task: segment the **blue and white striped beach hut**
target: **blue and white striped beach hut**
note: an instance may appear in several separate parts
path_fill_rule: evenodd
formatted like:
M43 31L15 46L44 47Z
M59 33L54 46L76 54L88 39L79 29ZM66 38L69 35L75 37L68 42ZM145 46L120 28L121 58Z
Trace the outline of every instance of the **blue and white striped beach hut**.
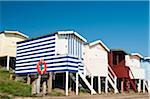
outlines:
M66 95L68 95L68 73L71 72L75 72L76 74L76 94L78 94L78 75L80 75L80 76L87 85L93 94L95 92L85 78L84 73L85 72L84 68L85 68L83 64L82 65L83 55L83 43L88 41L76 32L72 31L58 31L58 32L35 38L23 41L17 43L17 49L16 64L15 73L19 75L22 74L36 74L38 73L36 67L37 64L41 59L45 61L47 65L47 69L46 73L51 72L65 72L66 74Z

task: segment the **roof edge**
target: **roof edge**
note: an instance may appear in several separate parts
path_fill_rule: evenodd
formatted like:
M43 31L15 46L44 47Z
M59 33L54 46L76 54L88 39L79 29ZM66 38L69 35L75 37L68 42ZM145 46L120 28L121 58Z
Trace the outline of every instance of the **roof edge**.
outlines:
M85 42L87 42L87 40L82 36L78 33L74 31L59 31L56 33L61 34L74 34L75 35Z
M143 58L143 56L141 54L137 53L131 53L132 56L138 56L139 58Z
M89 42L89 46L91 46L95 45L99 43L109 52L110 52L110 50L101 40L98 40L94 41L90 43Z
M26 38L28 38L30 37L18 31L6 31L6 30L0 33L6 33L13 34L17 34L22 36Z

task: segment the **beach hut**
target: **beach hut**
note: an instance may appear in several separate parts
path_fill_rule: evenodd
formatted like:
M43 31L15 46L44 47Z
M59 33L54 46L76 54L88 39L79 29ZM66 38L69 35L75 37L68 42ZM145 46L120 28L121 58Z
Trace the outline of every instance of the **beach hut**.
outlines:
M141 59L141 66L145 71L145 78L146 80L145 85L148 89L149 94L150 92L150 57L143 57L145 58Z
M141 69L141 59L144 57L138 53L132 53L130 54L125 56L126 65L127 67L128 65L131 70L133 74L133 76L135 78L130 78L133 79L137 82L138 87L137 85L138 89L137 87L139 93L140 91L141 93L141 89L143 89L143 92L145 92L145 86L144 88L145 84L144 86L145 78L145 71L142 67ZM130 73L130 77L133 77L131 76L132 74L131 75ZM140 87L142 86L143 88ZM143 82L143 86L142 84Z
M1 32L0 33L0 68L2 65L2 67L6 66L6 68L8 71L11 67L11 69L15 69L15 65L16 51L16 42L22 41L27 39L28 37L28 36L18 31L3 31Z
M42 78L41 77L41 75L51 72L57 73L64 72L65 74L65 94L68 95L68 89L69 77L68 77L70 73L75 73L75 81L76 85L75 89L76 91L76 95L78 95L78 92L79 76L90 90L92 95L96 93L94 89L93 89L91 85L87 80L85 76L85 72L83 62L83 43L87 42L87 40L76 32L74 31L59 31L54 33L42 36L36 38L30 39L23 41L17 43L17 51L16 66L15 71L16 75L27 74L39 74L38 79ZM38 94L39 92L39 87L37 92ZM40 82L39 79L38 82ZM40 86L39 83L38 86Z
M101 40L96 40L96 41L84 44L84 50L83 55L84 61L84 65L86 69L85 70L86 73L85 74L91 78L91 84L93 88L93 85L98 87L98 93L101 93L102 88L101 83L104 82L105 90L106 94L108 91L108 84L109 82L112 88L113 88L115 93L118 93L118 90L116 86L117 85L116 82L116 76L114 72L112 70L108 63L108 54L110 50ZM94 80L92 79L98 79L96 80L92 81Z
M129 91L130 85L131 85L133 90L136 92L136 85L134 80L131 79L134 79L133 73L132 72L130 68L131 67L126 66L125 55L128 55L126 52L120 49L111 49L111 51L109 53L109 65L110 65L112 69L115 73L117 77L117 88L122 92L126 91L124 90Z

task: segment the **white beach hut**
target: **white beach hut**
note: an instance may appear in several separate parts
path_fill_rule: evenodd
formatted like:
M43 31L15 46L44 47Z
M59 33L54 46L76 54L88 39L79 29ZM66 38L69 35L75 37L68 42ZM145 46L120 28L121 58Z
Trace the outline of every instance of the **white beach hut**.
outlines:
M84 50L83 54L85 69L86 67L85 71L87 76L91 77L91 83L93 87L93 84L98 84L98 92L101 93L101 79L102 77L105 78L105 91L107 94L108 90L108 83L110 83L110 85L114 88L114 92L117 93L118 93L118 90L116 86L117 82L116 81L117 79L115 74L111 68L108 63L108 52L111 50L100 40L98 40L93 42L87 43L84 45ZM97 78L96 77L98 78L98 82L93 82L93 78Z
M129 66L133 74L134 75L130 77L133 77L130 79L135 79L138 83L138 89L137 87L139 93L140 91L141 93L141 86L143 86L142 90L143 88L143 92L145 92L144 84L145 80L145 71L142 67L141 69L141 59L144 57L138 53L131 53L130 55L126 55L125 58L126 62L125 62L127 67L128 66ZM143 85L141 85L142 83L140 82L143 82ZM132 75L131 72L130 75Z

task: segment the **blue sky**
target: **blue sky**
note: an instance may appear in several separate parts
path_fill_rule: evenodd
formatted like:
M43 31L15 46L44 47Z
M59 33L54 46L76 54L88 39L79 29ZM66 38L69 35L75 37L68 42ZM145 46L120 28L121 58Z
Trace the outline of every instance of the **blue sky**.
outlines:
M22 32L31 37L31 38L50 33L60 30L75 30L90 41L93 41L99 39L103 41L109 48L120 48L130 53L132 52L136 52L140 53L145 56L148 56L149 52L149 6L149 2L136 1L132 2L131 1L127 2L127 1L122 2L116 1L111 1L103 2L105 1L85 2L80 1L76 2L67 2L63 1L51 2L53 1L45 2L35 2L31 1L25 2L16 1L12 2L0 2L0 31L7 30L17 30Z

